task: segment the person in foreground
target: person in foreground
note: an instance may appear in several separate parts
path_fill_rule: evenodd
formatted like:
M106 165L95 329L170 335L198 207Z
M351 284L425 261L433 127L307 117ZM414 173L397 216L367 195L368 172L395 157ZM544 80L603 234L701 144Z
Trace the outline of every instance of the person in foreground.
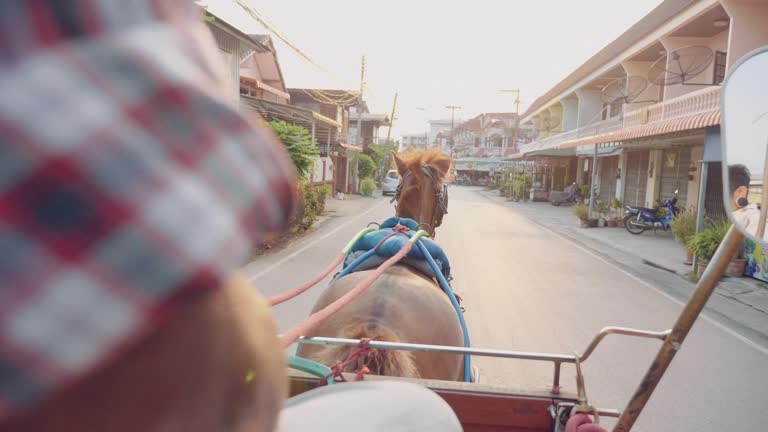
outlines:
M748 202L751 175L747 167L741 164L737 164L729 166L729 182L731 194L731 208L735 222L750 234L756 237L760 214L760 205ZM768 242L768 229L763 236L763 240Z
M253 244L282 229L291 217L295 200L295 172L282 146L263 128L248 121L230 106L215 44L190 0L106 0L87 2L74 0L0 1L0 312L0 431L275 431L287 390L285 362L270 309L239 269ZM461 430L454 413L436 394L412 384L392 383L351 383L324 388L288 402L279 430L288 431L302 426L294 420L313 418L313 431L335 427L336 418L315 410L347 400L348 420L373 430L439 430ZM381 399L402 401L383 406ZM379 417L369 414L376 406Z
M295 172L283 147L262 127L249 121L231 106L216 47L190 0L5 0L0 6L0 266L0 432L132 431L155 432L342 430L456 431L462 428L449 406L436 394L418 385L399 382L360 382L323 387L288 400L284 358L269 307L239 270L253 244L284 228L295 206Z

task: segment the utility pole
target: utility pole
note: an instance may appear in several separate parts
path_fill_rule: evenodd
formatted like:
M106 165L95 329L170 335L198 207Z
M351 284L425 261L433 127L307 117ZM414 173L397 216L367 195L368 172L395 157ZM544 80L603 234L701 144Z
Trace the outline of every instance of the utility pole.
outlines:
M515 112L516 116L515 121L515 127L513 133L513 147L517 152L517 143L519 127L519 120L520 90L518 89L512 89L510 90L501 90L501 92L506 93L515 93L516 97L514 103L515 101L516 108Z
M398 94L396 93L394 97L394 98L390 119L390 124L388 130L386 141L387 145L389 144L389 139L390 141L392 127L395 119L396 109Z
M357 124L357 133L356 142L357 146L361 148L361 150L355 152L355 157L353 175L354 187L356 192L358 188L358 181L359 153L363 149L362 136L362 125L363 103L363 97L365 82L365 56L362 56L361 68L360 89L358 98L357 117L358 115Z
M454 135L454 114L456 109L460 109L463 107L450 105L445 107L450 110L451 110L451 128L449 141L450 153L451 157L453 157Z
M385 157L386 162L382 168L381 166L382 173L379 174L382 178L386 173L389 167L390 157L390 151L388 151L390 146L390 141L392 128L395 118L397 102L398 95L399 94L395 93L390 119L390 123L387 134L385 145L386 152Z

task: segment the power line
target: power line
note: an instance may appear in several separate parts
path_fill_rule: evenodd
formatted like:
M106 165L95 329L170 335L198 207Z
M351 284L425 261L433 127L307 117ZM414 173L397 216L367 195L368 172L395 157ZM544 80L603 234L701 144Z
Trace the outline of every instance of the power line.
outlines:
M307 53L289 40L287 36L275 27L264 15L260 13L249 4L247 0L232 0L240 7L252 18L261 24L266 29L272 33L303 59L327 74L330 76L343 82L347 80L331 70L328 69L316 61Z

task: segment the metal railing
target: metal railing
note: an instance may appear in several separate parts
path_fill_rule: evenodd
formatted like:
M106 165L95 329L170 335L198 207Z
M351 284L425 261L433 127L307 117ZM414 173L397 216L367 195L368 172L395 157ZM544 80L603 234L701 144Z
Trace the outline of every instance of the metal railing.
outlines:
M619 327L605 327L595 336L582 354L555 354L491 349L469 348L452 346L372 341L367 345L371 348L408 351L437 352L451 354L467 354L476 356L552 362L554 366L554 372L551 390L552 394L560 394L560 387L561 364L566 363L585 362L606 335L612 334L664 340L669 336L671 330L658 332ZM352 339L321 337L302 337L297 342L301 344L339 346L352 346L359 345L360 340Z
M520 148L522 152L528 152L556 148L563 142L579 138L584 138L635 126L639 126L718 109L720 105L721 86L715 86L702 89L668 100L626 112L623 116L595 122L580 128L543 138Z
M675 118L684 116L718 109L720 105L720 99L721 87L718 86L714 87L709 87L699 90L662 102L627 112L624 117L624 127L636 126Z

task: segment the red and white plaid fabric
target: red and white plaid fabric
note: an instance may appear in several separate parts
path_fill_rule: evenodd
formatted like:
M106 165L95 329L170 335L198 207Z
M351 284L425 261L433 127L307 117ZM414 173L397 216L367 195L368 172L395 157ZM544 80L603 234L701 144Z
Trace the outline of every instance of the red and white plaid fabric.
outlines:
M281 230L293 210L294 170L281 145L267 132L255 128L227 102L229 92L222 89L213 39L205 31L190 0L1 0L0 9L0 420L75 382L160 323L176 303L219 287L226 274L242 265L253 242L261 239L264 233Z

